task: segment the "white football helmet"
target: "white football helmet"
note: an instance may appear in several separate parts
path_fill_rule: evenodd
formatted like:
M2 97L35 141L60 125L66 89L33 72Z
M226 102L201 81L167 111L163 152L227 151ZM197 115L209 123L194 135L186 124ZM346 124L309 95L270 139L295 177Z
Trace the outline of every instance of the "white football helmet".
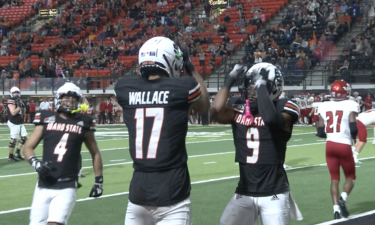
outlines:
M153 73L157 73L154 69L159 69L163 72L165 72L168 77L179 77L183 68L183 54L179 47L171 40L168 38L159 36L150 39L143 44L139 51L138 57L138 61L140 69L141 76L147 78Z
M243 82L242 87L239 87L239 90L243 97L247 98L247 93L250 88L250 85L254 85L254 83L256 80L257 76L260 76L261 70L264 69L267 71L268 76L266 79L266 86L270 96L271 100L273 101L279 98L279 97L283 91L284 83L283 77L280 71L277 67L272 64L268 63L257 63L248 70L245 74Z
M11 88L9 92L10 92L10 97L13 98L19 98L21 97L21 93L19 88L14 86L14 87ZM14 93L17 93L16 97L15 95L14 97Z
M71 111L78 109L82 103L83 98L81 97L83 96L79 87L74 84L70 82L67 82L57 90L54 101L55 107L58 111L63 112L70 113L74 113ZM74 105L64 104L63 105L61 100L63 96L68 95L69 95L74 97L77 99L77 103Z

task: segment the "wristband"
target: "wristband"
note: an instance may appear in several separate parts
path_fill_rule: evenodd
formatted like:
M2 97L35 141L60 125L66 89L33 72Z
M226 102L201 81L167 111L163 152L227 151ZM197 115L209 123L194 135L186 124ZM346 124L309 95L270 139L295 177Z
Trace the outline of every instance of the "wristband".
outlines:
M227 88L229 91L233 85L234 84L236 80L229 76L228 76L224 83L224 86L223 87Z

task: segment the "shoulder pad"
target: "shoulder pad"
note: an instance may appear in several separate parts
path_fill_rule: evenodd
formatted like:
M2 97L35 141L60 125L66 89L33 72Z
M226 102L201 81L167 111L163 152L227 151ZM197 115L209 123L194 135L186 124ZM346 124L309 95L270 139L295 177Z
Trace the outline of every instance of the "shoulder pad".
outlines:
M227 104L227 108L230 108L237 112L243 113L245 108L245 104L242 99L241 97L234 97L236 98L232 98L228 100Z
M76 124L82 127L83 129L91 131L96 131L96 120L91 117L86 115L80 114L78 118L78 120L81 120Z
M40 111L42 112L38 113L35 115L33 123L36 124L50 123L55 122L56 118L56 114L54 112L50 111Z

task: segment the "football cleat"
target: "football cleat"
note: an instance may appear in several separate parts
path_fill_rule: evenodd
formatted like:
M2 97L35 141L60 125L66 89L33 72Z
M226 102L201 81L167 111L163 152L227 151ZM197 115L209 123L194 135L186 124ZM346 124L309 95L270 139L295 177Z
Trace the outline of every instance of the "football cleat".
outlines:
M335 213L334 211L334 219L341 219L341 217L340 212L336 211Z
M19 153L16 153L15 156L15 158L21 161L25 160L24 159Z
M341 211L342 216L346 218L349 216L349 213L346 207L346 200L345 202L341 196L340 197L338 201L339 206Z
M8 160L8 162L18 162L19 160L17 158L13 157L9 157Z
M86 176L81 173L79 173L78 176L80 178L84 178Z

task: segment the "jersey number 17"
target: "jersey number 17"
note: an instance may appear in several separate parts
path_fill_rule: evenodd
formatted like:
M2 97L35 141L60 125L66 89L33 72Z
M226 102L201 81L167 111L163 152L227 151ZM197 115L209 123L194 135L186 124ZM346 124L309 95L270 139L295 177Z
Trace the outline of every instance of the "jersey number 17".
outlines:
M163 125L164 115L164 108L136 108L134 118L136 121L136 130L135 149L135 153L136 159L143 159L143 145L144 129L144 125L145 117L154 117L149 143L147 148L147 152L146 159L155 159L156 157L161 131Z

